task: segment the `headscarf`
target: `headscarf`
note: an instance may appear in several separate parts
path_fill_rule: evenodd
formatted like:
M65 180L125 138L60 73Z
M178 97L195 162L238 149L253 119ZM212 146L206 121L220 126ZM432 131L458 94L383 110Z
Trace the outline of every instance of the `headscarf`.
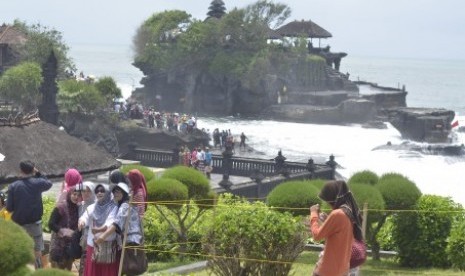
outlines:
M94 226L100 227L100 226L104 225L105 222L107 218L113 209L117 207L115 203L112 199L111 193L109 189L108 185L102 184L97 184L94 190L94 193L99 187L103 187L105 189L105 193L104 197L101 201L97 200L92 216L92 217L94 221Z
M129 185L128 180L124 174L124 173L119 170L113 170L110 174L109 178L110 184L117 184L121 182L125 183Z
M81 202L80 209L80 216L87 208L87 207L94 203L95 203L96 199L94 189L95 184L93 182L89 181L84 181L82 184L82 190L85 191L87 187L91 191L91 195L89 199L88 200L84 200Z
M147 191L146 181L144 176L139 170L135 169L129 171L128 176L129 179L132 186L133 194L140 192L138 191L142 191L143 197L145 202L147 202ZM147 203L145 205L145 209L147 209Z
M77 170L73 168L69 168L65 174L65 185L64 190L68 191L71 188L82 182L82 177L78 170Z
M76 190L79 191L81 187L77 186L72 186L74 187L69 188L67 192L66 193L66 200L57 203L57 207L60 213L63 217L67 217L66 221L63 221L63 226L68 227L73 230L77 229L79 216L78 207L79 209L78 204L71 201L71 196Z
M319 195L321 199L331 204L334 209L341 209L348 217L351 221L353 225L353 234L356 239L360 241L364 240L363 239L362 228L362 217L360 211L356 202L354 198L345 181L337 180L327 181L323 187Z

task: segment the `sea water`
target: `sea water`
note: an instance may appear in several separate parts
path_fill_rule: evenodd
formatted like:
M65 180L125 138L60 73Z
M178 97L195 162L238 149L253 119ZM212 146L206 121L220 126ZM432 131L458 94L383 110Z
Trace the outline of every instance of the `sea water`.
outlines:
M465 157L429 155L413 151L377 150L373 149L390 141L394 145L404 142L397 130L387 123L387 129L366 129L359 125L343 126L280 122L269 120L254 120L229 117L216 118L206 117L197 119L199 127L211 130L216 129L231 129L233 134L238 135L243 131L248 138L247 143L261 154L262 158L273 158L280 149L287 160L306 162L310 157L319 162L327 160L332 153L339 165L338 172L347 178L357 171L370 170L380 175L391 171L405 175L417 185L424 194L432 194L451 197L455 201L465 205L465 199L463 173L465 169ZM402 59L371 57L354 57L348 56L342 60L341 71L350 73L350 79L374 82L384 86L401 87L405 85L408 92L406 104L410 107L439 107L454 110L461 126L465 126L465 102L462 95L465 88L465 61L450 60ZM124 96L128 97L133 88L138 86L142 73L132 66L132 53L128 46L79 45L72 48L70 54L75 60L79 71L97 76L113 76L123 91ZM456 143L465 143L465 134L454 131Z

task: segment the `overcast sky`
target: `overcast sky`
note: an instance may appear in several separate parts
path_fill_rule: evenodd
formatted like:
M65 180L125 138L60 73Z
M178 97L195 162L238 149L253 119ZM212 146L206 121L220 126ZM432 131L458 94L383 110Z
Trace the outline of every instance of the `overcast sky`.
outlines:
M465 0L286 0L278 2L286 3L293 11L289 20L310 19L332 33L333 37L325 41L336 51L345 51L352 55L365 56L464 59L463 54L465 43ZM63 33L65 41L69 46L84 44L115 44L130 45L136 28L153 13L174 9L184 10L198 19L204 19L211 0L79 0L75 1L63 0L0 0L0 22L12 23L15 18L31 23L40 23L47 26L53 27ZM245 6L255 1L247 0L224 0L227 9Z

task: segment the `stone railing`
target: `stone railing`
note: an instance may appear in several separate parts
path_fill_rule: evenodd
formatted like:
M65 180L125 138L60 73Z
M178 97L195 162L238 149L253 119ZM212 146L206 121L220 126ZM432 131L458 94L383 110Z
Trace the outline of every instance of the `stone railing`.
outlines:
M259 173L265 176L282 175L286 176L303 173L312 173L316 179L320 175L325 179L334 177L334 170L335 166L331 166L331 163L323 164L304 163L283 161L281 164L272 159L263 159L228 156L216 155L212 155L212 163L213 173L219 174L249 177L253 174ZM133 148L126 157L128 159L140 161L143 165L152 167L167 168L180 164L178 153L170 151L137 148ZM330 158L335 164L333 155Z

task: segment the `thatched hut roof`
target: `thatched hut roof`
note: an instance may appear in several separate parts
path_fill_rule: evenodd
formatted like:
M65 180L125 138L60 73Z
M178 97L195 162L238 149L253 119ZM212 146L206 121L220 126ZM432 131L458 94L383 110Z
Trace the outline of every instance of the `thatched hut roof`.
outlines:
M310 20L306 21L302 20L298 22L297 20L282 26L276 30L280 35L287 37L296 37L305 36L311 38L327 38L332 37L331 33L326 30L320 26Z
M0 44L5 44L9 45L14 44L20 44L24 43L27 39L25 35L24 34L13 27L9 25L4 24L0 26Z
M0 154L5 156L4 160L0 162L0 184L9 183L17 179L20 175L19 166L19 162L23 160L29 160L33 161L41 172L51 178L63 176L68 168L75 168L83 174L108 171L119 167L120 163L111 155L102 151L98 148L79 139L68 135L65 131L59 130L57 126L43 122L37 119L33 119L25 124L18 124L14 122L0 122Z

